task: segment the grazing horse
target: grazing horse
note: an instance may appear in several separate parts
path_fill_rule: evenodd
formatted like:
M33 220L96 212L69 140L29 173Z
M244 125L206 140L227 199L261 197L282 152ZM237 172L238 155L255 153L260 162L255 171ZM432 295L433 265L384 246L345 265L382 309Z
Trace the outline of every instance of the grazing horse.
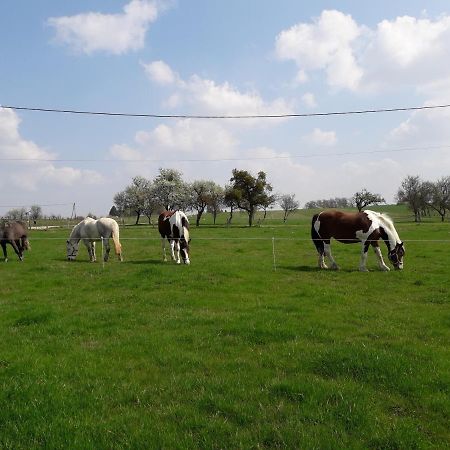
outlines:
M111 218L101 218L97 220L88 217L74 226L68 240L66 241L67 247L67 259L71 261L75 259L78 253L79 241L82 239L88 251L91 263L96 261L95 246L95 241L103 240L105 247L104 262L108 260L110 251L109 240L112 236L114 242L115 250L119 260L122 261L122 254L121 245L119 239L119 227L116 221Z
M24 250L30 250L31 248L30 244L27 237L28 233L27 227L25 223L20 221L16 221L12 222L6 222L0 229L0 243L3 251L4 257L4 261L8 262L6 244L9 243L13 248L15 252L18 256L20 261L23 261L23 254Z
M368 210L356 213L327 210L315 215L312 220L311 236L319 254L318 268L327 268L323 258L327 256L331 262L331 269L339 269L331 253L330 241L331 237L343 243L362 243L359 271L367 271L366 265L368 248L372 245L378 259L379 268L384 271L391 270L384 262L378 242L381 237L388 248L388 256L395 269L403 269L403 258L405 250L392 221L387 215Z
M158 218L158 227L162 240L163 260L166 261L165 238L169 241L171 248L171 258L178 264L180 264L180 253L183 260L184 264L190 264L189 253L189 244L190 240L189 235L189 222L185 213L180 211L163 211ZM174 252L176 250L176 258Z

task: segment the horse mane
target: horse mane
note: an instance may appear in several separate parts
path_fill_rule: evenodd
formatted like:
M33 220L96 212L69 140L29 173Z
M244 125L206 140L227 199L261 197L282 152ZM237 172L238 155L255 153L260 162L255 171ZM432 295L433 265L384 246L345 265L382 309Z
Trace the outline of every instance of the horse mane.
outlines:
M383 225L386 231L386 232L391 233L397 243L401 241L397 232L395 228L393 220L388 214L384 213L380 213L376 212L375 214L377 215L380 221Z

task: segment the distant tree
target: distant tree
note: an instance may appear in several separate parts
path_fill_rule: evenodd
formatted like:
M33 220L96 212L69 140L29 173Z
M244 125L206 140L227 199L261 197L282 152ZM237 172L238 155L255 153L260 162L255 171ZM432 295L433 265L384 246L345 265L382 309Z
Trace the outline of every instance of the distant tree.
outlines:
M201 218L208 205L211 201L211 195L212 187L215 183L213 181L199 180L194 182L190 185L191 193L191 205L193 209L197 211L196 218L196 226L199 227Z
M446 214L450 209L450 176L439 179L436 183L428 182L424 182L422 190L425 195L423 195L428 206L440 215L442 223L445 219Z
M421 212L423 209L425 203L423 186L419 176L414 176L408 175L402 182L401 186L398 190L397 195L397 201L400 203L404 203L414 212L415 222L420 222L421 218Z
M115 207L117 212L117 216L121 217L121 216L125 215L128 208L127 200L127 196L125 190L115 194L113 199L114 203L114 207Z
M263 220L265 220L267 215L267 211L278 201L278 197L276 194L272 195L268 194L267 197L266 201L263 202L261 206L264 212L262 221Z
M265 172L261 171L258 173L257 177L253 177L248 171L243 170L233 169L232 173L232 177L230 180L232 188L229 194L233 197L233 201L237 204L238 208L246 211L248 215L249 226L252 226L255 212L259 207L266 207L269 203L271 195L272 187L267 181Z
M183 181L181 172L174 169L166 169L160 168L158 174L153 181L152 186L152 193L151 195L155 203L157 203L163 208L167 210L184 209L188 209L190 206L190 190L188 184Z
M34 221L35 221L42 218L42 210L41 206L37 205L32 205L30 208L29 214L29 218Z
M385 203L385 199L378 194L371 193L364 188L363 187L362 191L356 192L353 197L352 200L355 205L360 212L365 208L370 205L375 205L381 203Z
M132 183L123 190L114 196L114 203L121 216L126 210L133 211L136 215L136 225L137 225L142 214L144 214L148 200L150 181L141 176L136 176L132 179Z
M317 201L313 200L314 201L309 201L305 203L305 209L312 209L319 208Z
M283 222L286 222L288 215L299 207L299 202L295 200L295 194L284 194L279 197L279 204L281 207L284 213L283 220Z
M8 218L12 220L25 220L27 216L27 210L24 208L17 208L7 211L6 216L6 218Z
M229 208L230 209L229 214L229 216L227 220L227 225L230 225L232 221L233 215L234 210L238 208L238 205L236 199L238 195L235 191L232 185L226 185L224 191L224 206Z
M134 211L136 215L136 226L139 222L140 216L145 213L146 204L149 196L149 188L150 182L145 178L141 176L135 176L132 181L132 184L128 186L125 190L126 200L128 208Z
M220 185L214 184L211 191L211 195L210 202L207 207L207 211L213 215L213 223L216 224L216 220L217 216L221 209L225 205L224 198L224 190Z
M309 201L305 204L305 209L322 208L322 209L333 208L348 208L353 206L352 199L347 198L343 197L337 197L335 198L325 199Z
M196 220L196 226L199 226L201 217L205 211L212 212L214 223L218 212L223 203L223 188L212 181L200 180L199 181L195 181L190 185L191 193L191 207L197 211Z

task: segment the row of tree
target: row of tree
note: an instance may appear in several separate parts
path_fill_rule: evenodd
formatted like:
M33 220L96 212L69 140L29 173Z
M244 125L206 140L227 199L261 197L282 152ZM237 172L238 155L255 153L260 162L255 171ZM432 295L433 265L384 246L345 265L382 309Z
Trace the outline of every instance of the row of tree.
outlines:
M371 193L365 188L360 191L355 193L353 197L349 198L343 197L337 197L335 198L310 201L305 204L305 209L322 208L320 209L329 208L347 208L356 207L360 211L370 205L376 205L380 203L385 203L385 199L378 194Z
M39 219L43 218L42 208L38 205L31 205L29 209L23 208L25 207L15 208L10 210L4 215L8 218L14 220L20 220L22 221L31 220L35 221Z
M265 219L268 209L278 204L284 212L284 222L289 214L300 206L293 194L275 194L271 185L267 180L265 172L259 172L256 177L244 170L233 169L229 184L222 187L213 181L199 180L189 184L183 181L181 172L173 169L160 169L154 180L148 180L142 177L135 177L130 185L114 196L115 205L110 213L119 216L131 212L136 215L136 225L142 215L146 215L151 223L152 214L162 209L181 209L189 211L196 211L196 226L200 224L201 217L205 211L212 213L215 224L217 213L225 208L229 213L228 223L230 223L235 210L245 211L248 215L248 222L251 227L257 210L263 210ZM430 215L433 210L440 215L443 222L450 207L450 177L444 177L434 182L421 180L419 176L407 176L402 182L397 194L397 202L407 204L414 214L416 221L420 221L423 215ZM304 208L344 208L355 207L360 211L369 206L386 202L381 195L370 192L365 188L355 193L351 198L338 197L307 202Z
M153 214L163 209L179 209L196 212L196 225L198 226L205 211L211 213L215 224L217 215L223 209L229 211L228 223L230 224L235 210L247 211L249 226L253 224L256 210L264 210L264 219L268 209L277 205L284 211L283 220L286 221L290 213L300 207L293 194L275 194L264 172L259 172L256 177L244 170L233 169L229 184L223 187L210 180L198 180L191 183L184 182L181 172L173 169L160 169L158 174L152 181L140 176L133 177L131 184L114 196L114 204L109 213L113 216L136 215L136 225L142 216L146 216L150 223ZM397 202L406 204L414 213L415 221L420 221L422 217L435 212L444 220L450 208L450 176L440 178L436 182L424 181L417 175L405 177L397 193ZM360 211L368 206L386 202L381 196L363 189L350 198L338 197L307 202L304 208L344 208L355 207ZM15 220L29 220L34 221L43 218L42 209L40 205L32 205L29 209L21 208L10 209L4 217ZM53 215L48 218L59 218Z
M228 223L231 223L234 210L242 210L247 212L249 225L252 226L256 210L262 209L266 215L268 209L278 203L284 212L284 220L287 220L288 214L298 208L299 204L295 199L295 194L278 195L273 193L271 184L267 181L265 172L261 172L255 177L245 170L233 169L229 184L223 187L210 180L197 180L189 184L183 180L181 172L173 169L159 169L159 173L152 181L140 176L133 177L131 184L114 196L114 205L109 214L119 216L132 213L136 216L136 225L142 216L146 216L150 223L153 214L163 209L169 210L178 209L196 212L196 225L198 226L205 211L212 213L214 223L219 212L226 208L229 212Z
M439 179L435 182L421 180L420 175L409 176L404 179L397 193L397 202L407 204L414 214L415 222L420 222L422 217L431 214L431 212L435 212L441 217L441 221L444 221L447 214L450 209L450 176L446 176Z

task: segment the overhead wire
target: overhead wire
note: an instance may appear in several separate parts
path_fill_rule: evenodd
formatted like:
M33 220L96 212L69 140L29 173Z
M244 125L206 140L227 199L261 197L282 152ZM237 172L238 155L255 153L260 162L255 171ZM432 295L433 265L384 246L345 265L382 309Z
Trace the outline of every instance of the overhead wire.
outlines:
M415 107L401 107L342 111L321 112L311 113L290 113L270 114L214 115L178 114L133 113L80 110L21 106L13 105L0 105L1 108L21 111L40 112L45 112L69 114L105 116L145 118L178 119L261 119L266 118L270 119L312 117L334 116L347 115L368 114L392 112L416 111L449 108L450 104L441 104L439 105L427 105Z
M238 161L269 160L309 158L336 156L363 155L368 154L402 152L425 150L448 149L450 145L438 145L436 146L412 147L395 148L377 149L369 151L345 152L340 152L336 153L330 152L326 153L306 154L280 155L272 156L250 157L222 158L206 158L184 159L180 158L176 160L166 159L161 159L135 158L131 159L127 158L122 159L118 158L84 158L72 158L68 159L64 158L0 158L0 161L11 162L24 162L28 161L39 162L50 162L54 163L59 162L90 162L115 163L113 162L143 163L182 162L215 162Z

